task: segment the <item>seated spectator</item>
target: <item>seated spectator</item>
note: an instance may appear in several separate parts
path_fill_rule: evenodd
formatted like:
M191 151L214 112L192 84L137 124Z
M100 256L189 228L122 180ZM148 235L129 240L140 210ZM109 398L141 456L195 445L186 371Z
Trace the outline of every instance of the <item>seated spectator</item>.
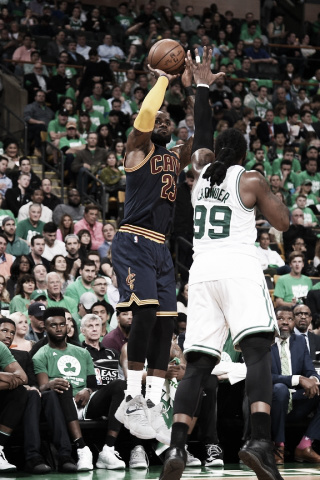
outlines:
M34 189L32 194L31 195L31 201L33 204L37 204L41 206L41 215L40 220L45 223L47 222L51 222L52 220L52 210L51 210L47 207L43 205L44 196L43 191L39 188L35 189ZM20 207L17 219L19 223L23 220L27 219L29 215L29 208L30 206L31 205L27 204Z
M113 146L113 140L109 130L109 126L106 124L100 124L98 128L97 126L96 132L98 135L98 146L102 148L104 148L108 150Z
M25 337L27 339L32 341L32 343L35 343L42 339L46 337L46 333L44 328L43 315L46 309L46 307L44 303L36 301L30 304L28 308L28 314L30 321L28 332Z
M115 57L120 59L124 59L125 55L121 48L117 46L113 45L113 39L111 35L109 34L105 34L102 45L99 45L97 52L100 58L104 61L108 63L112 57Z
M11 299L16 293L16 288L19 277L20 278L26 274L32 274L32 265L30 260L27 255L21 255L15 259L11 267L10 274L10 278L7 282L7 288L9 292Z
M74 224L71 216L67 214L64 214L61 218L57 232L57 240L64 242L67 235L75 233L74 232Z
M31 238L30 247L30 252L28 256L32 266L33 267L36 265L43 264L47 271L47 273L50 269L50 263L47 259L43 257L43 255L45 248L45 243L44 238L42 235L36 234Z
M297 237L301 238L304 240L307 250L305 255L307 260L312 260L314 257L314 251L317 238L311 228L303 226L304 220L304 216L302 210L297 208L291 212L291 224L288 230L283 233L283 240L286 258L288 257L292 250L292 245Z
M194 15L194 10L193 6L189 5L185 7L185 15L182 19L181 22L181 27L183 31L189 34L197 32L197 28L200 24L200 20Z
M85 205L85 209L83 219L76 223L74 230L76 234L82 229L86 229L90 232L92 241L92 245L91 246L93 250L97 250L104 240L102 232L102 224L97 221L99 213L99 207L93 204Z
M56 225L59 225L61 219L64 214L69 214L75 223L83 218L84 210L84 206L81 205L81 198L79 193L77 189L71 188L73 189L68 190L67 197L67 204L61 204L57 206L54 210L53 215L53 220Z
M81 138L77 132L77 128L75 123L68 122L66 125L67 134L66 137L61 138L59 142L59 149L62 150L65 155L65 163L64 168L67 173L66 178L69 184L73 182L72 181L71 166L74 160L76 153L85 148L85 140Z
M96 276L96 268L95 263L91 260L85 260L81 265L81 267L79 271L80 275L76 280L76 281L69 285L66 290L66 295L74 300L78 304L82 295L83 294L89 292L93 293L93 289L91 285L93 281Z
M29 274L26 274L18 279L17 284L15 295L12 299L10 303L10 310L9 308L10 314L16 312L25 312L30 304L30 294L34 291L35 287L35 280L33 276Z
M58 60L59 56L62 51L65 51L65 42L66 36L64 31L59 31L53 39L48 43L46 52L48 57L52 57L52 59L57 60Z
M91 121L89 113L84 110L82 110L79 115L78 127L78 131L80 135L80 139L81 138L87 142L88 137L89 133L94 132L95 132L97 127Z
M269 273L269 269L275 270L276 274L280 275L289 271L289 268L285 270L281 269L286 265L284 261L279 254L279 253L271 249L270 248L270 235L266 232L261 232L259 239L259 247L257 247L258 252L258 256L262 269L265 273Z
M292 252L289 256L289 265L291 269L290 273L282 276L278 280L275 287L274 295L276 308L286 306L292 307L298 303L302 303L307 296L308 292L312 287L312 282L310 278L301 274L301 272L304 266L304 256L297 252Z
M177 297L177 309L178 313L183 313L187 316L188 298L188 283L183 282L180 287L179 290Z
M48 272L47 271L47 270L43 264L37 264L32 268L32 272L35 278L36 282L36 289L31 296L31 300L35 300L39 299L39 301L43 301L44 299L46 302L46 293L45 291L47 287L46 277Z
M44 196L44 198L42 204L47 207L53 212L56 206L60 205L62 203L60 198L56 196L56 195L52 193L52 183L51 179L47 178L43 178L41 182L41 188L43 192Z
M9 463L5 457L4 448L7 444L13 431L19 426L23 416L27 401L27 391L24 387L28 380L26 374L10 352L8 348L4 343L0 342L0 359L1 371L1 383L0 400L2 405L0 419L0 423L5 433L1 435L0 442L0 452L2 459L0 469L1 472L16 471L16 466Z
M76 48L77 50L77 41L72 38L70 38L67 43L68 62L66 62L70 65L80 65L84 66L85 64L85 59L81 54L77 53Z
M20 312L16 312L11 314L8 318L14 321L16 327L15 331L15 335L13 339L12 343L10 347L12 349L16 349L22 351L30 352L31 348L32 348L32 344L31 340L27 340L25 337L29 329L28 321L26 316Z
M76 157L71 166L72 171L77 177L78 190L82 193L88 191L88 184L92 182L92 179L85 174L88 169L93 175L97 175L98 172L106 165L107 161L107 151L103 148L97 147L98 139L98 135L92 131L88 136L87 143L86 147L76 155Z
M307 207L307 198L304 194L299 194L296 198L296 200L297 208L301 209L303 213L304 217L304 221L303 225L306 227L314 227L318 226L318 221L314 213L311 209Z
M287 420L305 419L313 412L312 418L304 435L295 450L294 455L296 461L314 463L320 462L320 457L312 448L313 441L319 437L319 399L318 390L319 376L315 370L304 338L300 335L293 334L294 326L294 316L290 307L281 306L275 310L280 334L271 348L272 362L273 396L271 410L271 417L272 435L277 449L275 456L277 465L284 464L285 436L285 425Z
M65 248L65 243L62 241L57 239L57 227L54 222L50 221L52 222L47 222L44 226L43 231L43 235L45 243L45 248L43 253L43 257L49 261L51 261L54 256L59 254L63 256L67 255L67 252Z
M32 103L35 97L36 92L40 90L47 93L49 89L49 77L44 74L44 69L42 63L38 61L38 62L34 63L32 72L24 75L24 87L28 92L28 103Z
M80 32L77 36L77 38L76 53L77 53L82 56L85 60L89 60L89 52L91 48L91 47L86 44L86 38L85 34L81 33Z
M317 161L316 157L318 156L318 150L314 147L310 146L306 155L310 154L309 155L305 164L305 170L299 174L299 178L301 183L305 180L311 181L312 185L312 192L316 197L320 197L320 174L317 170ZM313 150L315 155L311 157L311 152L313 155Z
M109 102L104 98L103 93L103 84L99 82L96 82L93 87L92 91L92 95L90 97L93 103L93 107L92 105L93 110L99 112L103 117L107 117L106 116L111 109Z
M83 93L84 96L91 94L94 85L97 81L110 84L114 84L114 77L112 72L108 63L104 61L99 57L97 49L93 48L89 51L89 60L86 64L86 68L80 83L79 87L79 91Z
M0 302L1 312L2 316L6 316L9 313L10 295L7 289L7 283L5 277L2 275L0 275Z
M40 187L41 181L39 177L33 172L31 164L30 159L26 157L20 157L19 160L19 166L18 168L14 167L12 171L9 174L10 178L12 179L13 187L16 187L18 179L22 174L26 174L30 176L30 182L29 189L32 190L36 189Z
M67 341L75 345L80 346L79 334L78 330L78 326L76 322L71 316L70 312L65 312L66 317L67 329Z
M72 10L72 15L66 20L64 25L65 29L78 31L79 30L85 30L84 26L85 22L81 19L81 11L79 7L75 6Z
M8 253L6 253L7 244L8 242L6 235L2 233L0 233L0 275L4 276L6 278L10 277L10 270L13 263L15 259L15 257Z
M5 138L3 142L3 151L4 149L3 157L7 158L8 160L8 170L11 170L15 168L13 167L19 167L20 154L19 153L19 145L16 140L15 140L11 138Z
M15 70L16 75L18 75L22 76L23 74L23 66L22 62L26 62L24 61L30 62L31 60L31 53L34 49L32 46L32 36L28 33L26 33L23 38L23 41L22 46L18 47L14 52L12 58L15 62L14 64L16 65Z
M98 468L125 468L125 464L114 450L115 443L121 424L109 414L110 407L113 403L120 405L124 395L124 387L123 382L118 383L119 388L110 390L107 386L98 387L96 382L94 366L91 357L87 350L66 343L67 329L63 309L48 309L45 313L44 317L49 343L36 353L33 360L41 392L50 388L51 383L65 386L70 382L73 388L66 391L62 389L62 395L59 396L61 407L65 413L69 412L69 419L68 427L71 438L77 448L78 460L78 470L93 470L92 455L83 439L78 421L78 407L74 406L80 404L82 408L88 404L87 408L81 414L81 418L97 418L103 415L109 417L109 426L107 430L106 443L99 455L97 464ZM54 378L49 367L49 359L55 358L55 366L59 358L63 358L66 354L72 355L81 367L78 377L68 376L68 381L65 376L60 374L60 378ZM52 357L51 349L58 353L57 357ZM52 328L52 324L56 324L56 328ZM92 395L94 389L96 395ZM55 367L55 372L59 371Z
M77 236L79 240L80 246L79 253L80 257L86 260L88 254L90 250L91 252L91 246L92 242L91 233L86 229L82 229L77 232Z
M267 97L268 91L267 87L260 85L258 88L258 93L257 97L253 96L250 100L246 102L246 98L243 103L248 107L252 108L254 110L254 114L255 116L259 116L262 120L264 119L268 110L272 110L272 105L270 101L269 101Z
M102 342L102 346L106 348L111 348L115 350L120 353L123 345L128 341L129 334L131 329L132 319L132 312L130 311L123 312L117 311L117 319L118 327L108 333L104 338Z
M93 101L91 97L87 96L83 98L83 105L85 110L89 116L92 124L96 126L97 127L103 123L105 122L104 116L98 111L93 108Z
M12 188L12 183L11 179L7 177L6 172L8 168L8 160L5 156L0 156L0 195L5 196L7 190Z
M62 294L62 288L60 276L57 272L49 272L47 275L47 302L48 300L47 307L62 307L68 309L68 311L73 312L77 312L77 303L74 299Z
M61 60L59 60L56 65L56 68L54 72L54 75L50 78L49 87L52 91L52 100L55 106L58 106L59 96L68 96L75 99L75 92L73 78L76 75L70 75L68 70L73 67L66 67L66 63Z
M121 182L122 177L122 173L119 169L117 164L117 160L115 152L110 151L106 156L106 162L107 166L101 170L101 172L99 175L100 180L109 188L112 189L111 191L116 193L119 189L123 189L123 182Z
M31 240L34 235L41 234L44 226L44 222L40 220L42 209L41 205L39 204L30 203L29 208L29 217L23 220L17 224L16 235L20 238L24 240L30 245Z
M38 90L34 96L35 101L27 105L24 110L23 117L24 121L28 123L28 139L29 145L34 144L34 154L38 156L42 156L40 149L41 147L41 137L40 135L42 131L47 131L48 123L54 118L54 114L52 110L45 105L46 95L42 90Z
M65 294L67 287L73 283L74 281L74 277L68 273L68 268L66 260L64 256L59 254L54 256L51 260L50 265L51 263L51 271L56 272L60 276L61 284L61 294Z
M48 132L50 141L52 142L55 147L59 147L59 142L61 138L67 136L66 125L68 122L68 110L64 108L58 111L58 118L50 121L48 127Z
M109 250L112 244L112 241L116 232L116 228L115 227L112 223L108 222L107 222L103 225L102 234L103 232L104 241L98 249L101 258L102 258L106 257Z

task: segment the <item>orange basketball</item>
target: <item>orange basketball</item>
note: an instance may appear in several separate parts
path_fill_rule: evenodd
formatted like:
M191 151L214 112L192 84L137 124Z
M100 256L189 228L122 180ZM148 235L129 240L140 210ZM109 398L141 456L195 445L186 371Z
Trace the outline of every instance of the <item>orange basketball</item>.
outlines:
M183 72L184 68L186 54L184 49L177 41L169 39L164 39L155 43L152 47L149 52L148 58L148 62L152 68L156 69L160 69L166 73L174 75Z

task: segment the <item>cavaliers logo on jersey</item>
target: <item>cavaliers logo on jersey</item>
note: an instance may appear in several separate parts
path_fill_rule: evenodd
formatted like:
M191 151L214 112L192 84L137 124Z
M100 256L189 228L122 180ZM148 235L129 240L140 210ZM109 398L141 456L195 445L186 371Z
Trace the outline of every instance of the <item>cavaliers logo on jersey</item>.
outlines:
M131 269L129 266L128 271L128 275L126 279L126 283L130 288L130 290L133 290L134 288L135 277L136 275L135 273L131 273Z

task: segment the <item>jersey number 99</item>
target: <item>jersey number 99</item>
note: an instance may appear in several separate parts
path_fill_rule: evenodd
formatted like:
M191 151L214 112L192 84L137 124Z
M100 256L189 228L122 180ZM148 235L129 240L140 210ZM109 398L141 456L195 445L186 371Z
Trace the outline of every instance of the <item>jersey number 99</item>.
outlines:
M214 206L209 209L203 205L197 205L195 209L194 218L194 235L195 239L201 239L206 233L210 239L220 239L228 237L230 233L230 226L232 211L228 206ZM207 215L209 215L208 221L207 220ZM211 225L214 228L210 228Z

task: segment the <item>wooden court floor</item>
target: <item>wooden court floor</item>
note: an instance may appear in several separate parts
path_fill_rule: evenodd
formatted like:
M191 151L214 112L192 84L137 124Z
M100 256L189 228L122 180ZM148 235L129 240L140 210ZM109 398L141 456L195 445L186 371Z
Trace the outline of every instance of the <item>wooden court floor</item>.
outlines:
M39 475L41 476L29 475L22 472L0 473L0 480L4 479L53 480L145 480L154 480L158 479L161 470L161 466L153 466L146 470L132 470L127 469L122 471L101 470L97 470L75 474L70 474L52 473L48 475ZM227 464L222 468L214 468L198 467L186 469L182 478L184 480L210 479L219 480L229 479L236 480L241 480L247 477L256 477L254 473L245 467L240 468L239 464ZM287 464L283 467L279 469L281 474L285 480L289 479L300 480L312 480L320 476L320 465L312 465L292 463L293 464Z

